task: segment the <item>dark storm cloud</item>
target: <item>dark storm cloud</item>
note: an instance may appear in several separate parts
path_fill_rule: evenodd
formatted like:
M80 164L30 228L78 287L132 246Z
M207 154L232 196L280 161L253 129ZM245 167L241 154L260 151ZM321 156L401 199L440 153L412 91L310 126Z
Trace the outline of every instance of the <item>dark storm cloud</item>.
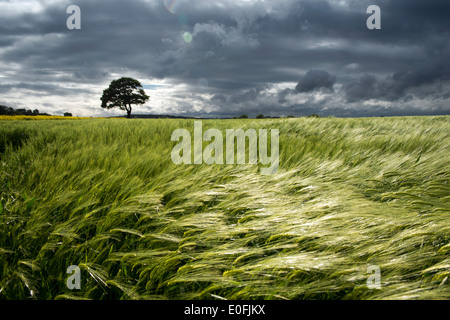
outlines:
M306 74L302 79L297 85L295 89L299 92L311 92L318 89L325 89L331 91L333 90L333 86L336 81L336 77L332 75L326 71L322 70L309 70Z
M353 102L371 99L376 99L390 101L394 101L402 99L411 99L411 96L414 95L420 98L435 98L444 97L450 94L450 89L449 85L450 77L450 67L447 65L434 65L430 61L430 65L423 68L418 68L415 70L409 70L396 72L387 76L383 79L379 81L374 75L365 75L353 82L345 84L343 88L348 102Z
M0 25L0 34L4 35L7 34L10 36L39 35L60 32L64 32L66 18L61 13L61 11L68 7L62 2L58 4L53 3L46 6L45 10L38 14L34 13L24 4L22 4L24 10L12 15L3 15L1 24ZM9 1L0 1L4 3Z
M88 89L74 88L65 88L58 85L49 84L43 83L16 83L12 84L0 84L0 93L6 93L12 91L17 90L17 92L23 91L32 92L37 95L56 95L65 97L70 95L85 94L92 94L92 91Z
M267 89L271 88L270 87L269 85L262 85L264 86L259 86L253 89L247 91L241 94L233 95L230 100L232 104L240 103L244 103L253 101L257 99L259 95Z
M215 102L219 102L224 103L226 102L226 96L221 94L218 94L214 95L211 99L211 101Z
M16 2L0 1L5 6L0 15L0 92L8 94L15 88L45 96L79 95L81 100L89 96L98 104L96 93L77 88L75 84L105 86L115 76L133 74L140 78L165 80L165 86L152 91L167 90L171 86L184 89L167 97L167 102L161 103L174 112L225 115L261 112L274 115L321 113L369 115L386 114L450 113L449 100L450 27L448 23L449 1L404 0L400 1L376 0L300 0L239 2L230 0L218 1L174 1L182 4L175 15L166 9L162 0L133 1L115 0L42 1L23 0ZM71 3L80 6L82 13L82 30L66 30L67 8ZM366 29L367 7L373 4L380 5L382 12L382 30ZM192 36L192 42L186 43L182 35L188 31ZM371 101L371 106L363 106L366 101ZM387 112L385 102L390 104Z
M373 99L377 97L377 91L378 83L376 77L372 75L364 75L357 80L353 82L349 83L344 86L344 90L346 95L347 101L354 102L363 100L368 99Z

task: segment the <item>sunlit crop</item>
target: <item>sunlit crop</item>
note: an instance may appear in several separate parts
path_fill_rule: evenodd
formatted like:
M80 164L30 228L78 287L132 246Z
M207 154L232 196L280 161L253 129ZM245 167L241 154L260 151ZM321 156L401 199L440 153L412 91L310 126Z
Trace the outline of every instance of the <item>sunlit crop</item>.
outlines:
M265 176L259 173L260 165L174 165L170 154L175 143L171 141L171 133L178 128L193 129L193 120L114 120L96 119L73 121L5 121L0 124L0 299L225 299L450 299L450 117L407 117L403 118L338 119L314 119L203 120L203 128L216 128L222 131L229 128L277 128L280 133L280 167L277 174ZM81 274L81 290L71 290L66 286L67 268L72 265L80 266ZM381 272L381 289L370 289L367 284L370 265L378 266Z

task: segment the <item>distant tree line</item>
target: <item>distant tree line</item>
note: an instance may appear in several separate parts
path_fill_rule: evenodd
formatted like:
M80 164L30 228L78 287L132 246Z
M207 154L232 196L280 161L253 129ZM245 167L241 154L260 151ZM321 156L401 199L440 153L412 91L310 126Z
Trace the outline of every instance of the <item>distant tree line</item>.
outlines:
M23 109L14 109L14 108L1 105L0 106L0 115L23 115L28 116L47 115L47 116L50 114L44 113L40 113L38 109L31 110Z
M28 109L16 109L2 105L0 105L0 115L6 115L15 116L13 115L22 116L51 116L51 114L46 113L42 113L37 109L32 110ZM66 112L64 115L66 117L72 117L71 113Z

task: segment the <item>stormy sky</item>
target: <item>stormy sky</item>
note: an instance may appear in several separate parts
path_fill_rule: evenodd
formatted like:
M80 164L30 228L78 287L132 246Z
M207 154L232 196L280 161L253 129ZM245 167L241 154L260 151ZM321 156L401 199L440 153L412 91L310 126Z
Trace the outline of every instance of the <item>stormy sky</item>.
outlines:
M315 114L347 117L450 114L450 1L443 0L173 0L0 0L0 104L18 108L36 109L53 114L68 112L78 116L103 116L124 115L123 110L102 110L100 99L103 91L112 80L125 76L139 79L151 99L146 105L135 108L134 113L176 114L185 116L226 117L242 115L298 116ZM381 30L369 30L365 24L370 15L366 11L371 4L381 8ZM71 4L81 8L81 30L68 30L66 23L70 15L66 11Z

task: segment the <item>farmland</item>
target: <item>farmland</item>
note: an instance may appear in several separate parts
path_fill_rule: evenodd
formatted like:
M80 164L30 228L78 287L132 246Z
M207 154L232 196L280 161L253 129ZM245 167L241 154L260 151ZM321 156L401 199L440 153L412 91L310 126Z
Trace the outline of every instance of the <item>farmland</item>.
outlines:
M260 175L261 165L176 165L171 161L172 131L181 128L193 131L194 120L166 119L93 119L28 121L24 120L0 121L0 299L339 299L450 299L450 116L342 119L336 118L203 120L203 127L224 130L231 128L279 129L280 158L277 175ZM66 284L68 266L77 265L81 271L81 289L70 290ZM380 289L370 288L367 283L369 265L380 269Z

